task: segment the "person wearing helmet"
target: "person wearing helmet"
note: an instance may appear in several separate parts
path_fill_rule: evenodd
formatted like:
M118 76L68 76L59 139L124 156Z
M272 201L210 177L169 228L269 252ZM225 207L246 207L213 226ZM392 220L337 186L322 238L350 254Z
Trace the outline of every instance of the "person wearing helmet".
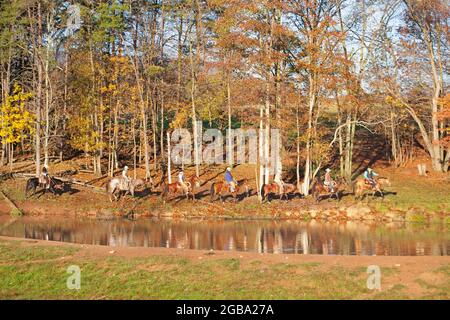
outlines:
M373 169L369 167L364 173L364 176L366 183L370 184L373 187L371 188L375 188L376 186L376 184L375 177L379 175L377 173L373 171Z
M226 170L225 175L225 179L227 184L229 184L230 188L230 192L234 192L236 187L236 183L233 177L231 172L231 168L229 166Z
M324 186L326 186L328 188L329 192L333 193L334 191L334 184L333 180L331 176L331 169L329 168L327 168L326 171L324 178Z

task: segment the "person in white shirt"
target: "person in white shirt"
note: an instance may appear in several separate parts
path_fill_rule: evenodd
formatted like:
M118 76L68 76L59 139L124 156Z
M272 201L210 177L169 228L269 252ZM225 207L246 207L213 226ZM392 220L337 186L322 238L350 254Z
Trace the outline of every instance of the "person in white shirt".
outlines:
M128 166L124 166L122 173L122 175L124 186L129 187L130 179L128 176L128 172L129 168Z
M183 170L181 170L178 175L178 181L181 185L185 193L189 192L188 191L188 187L185 181L185 176Z

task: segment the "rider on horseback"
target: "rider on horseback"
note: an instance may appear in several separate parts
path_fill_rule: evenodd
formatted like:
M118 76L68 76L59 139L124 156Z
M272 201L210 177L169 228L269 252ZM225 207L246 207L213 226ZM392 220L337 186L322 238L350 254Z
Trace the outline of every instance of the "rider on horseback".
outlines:
M183 170L180 170L179 174L178 175L178 181L182 187L185 193L189 192L188 191L188 187L185 181L185 176Z
M122 177L124 185L125 186L128 188L122 188L124 189L128 189L130 181L130 177L129 179L128 174L129 167L125 165L122 172Z
M229 166L226 170L225 177L226 182L230 187L230 192L234 192L236 187L236 183L231 173L231 169Z
M281 176L282 175L276 174L274 178L274 182L278 185L279 189L279 193L282 194L284 194L284 183L281 178Z
M326 171L324 178L324 186L326 186L328 188L329 192L333 193L334 191L334 182L331 176L331 169L329 168L327 168Z
M44 166L42 171L39 177L39 184L41 184L45 189L49 189L50 187L50 178L48 174L48 170L46 166Z
M370 184L374 189L376 186L376 184L375 177L379 175L373 171L372 168L369 167L364 173L364 177L367 184Z

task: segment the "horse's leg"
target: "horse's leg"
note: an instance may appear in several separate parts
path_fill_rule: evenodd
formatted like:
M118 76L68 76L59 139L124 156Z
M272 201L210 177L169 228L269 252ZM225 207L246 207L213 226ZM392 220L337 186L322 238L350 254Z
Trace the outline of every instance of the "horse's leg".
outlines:
M38 191L34 194L37 194L35 195L40 194L37 198L38 199L43 195L45 194L46 189L45 188Z
M114 197L115 201L118 201L120 198L120 190L117 190L117 188L115 188L112 193L112 194ZM116 195L116 191L119 191L119 195L117 197Z
M321 197L319 193L315 193L317 194L313 195L316 201L316 204L320 204L319 203L321 199Z
M35 185L31 186L29 186L27 185L25 194L26 198L28 198L34 195L36 191L36 187ZM30 191L32 191L31 196L29 194Z

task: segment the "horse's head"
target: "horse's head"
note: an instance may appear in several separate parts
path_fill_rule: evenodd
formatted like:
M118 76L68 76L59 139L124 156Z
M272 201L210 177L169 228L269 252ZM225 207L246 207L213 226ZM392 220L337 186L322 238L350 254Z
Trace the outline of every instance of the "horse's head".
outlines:
M147 184L144 180L140 179L134 179L136 180L132 180L134 185L134 187L146 186ZM151 180L150 183L152 183Z
M336 180L337 187L340 188L346 188L350 186L350 185L347 181L347 180L341 177L338 177Z
M391 185L391 183L389 179L385 177L379 177L377 180L380 184L381 185L390 187Z
M237 182L237 187L240 188L240 187L244 188L246 195L248 198L250 195L250 185L249 187L248 179L244 179Z
M199 177L195 176L193 176L190 182L191 182L191 185L197 188L199 188L200 187L202 183Z

